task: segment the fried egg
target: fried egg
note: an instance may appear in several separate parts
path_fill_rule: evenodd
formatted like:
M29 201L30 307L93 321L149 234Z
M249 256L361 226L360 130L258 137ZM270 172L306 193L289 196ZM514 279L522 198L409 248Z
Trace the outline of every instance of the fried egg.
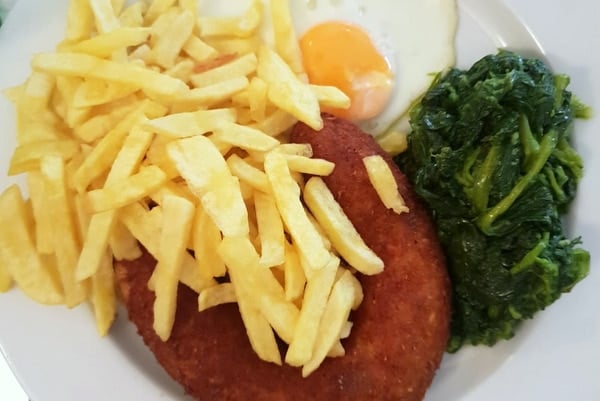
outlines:
M376 136L391 128L405 130L408 119L406 114L412 103L427 90L436 74L453 65L455 61L455 47L454 42L458 19L456 0L289 0L291 15L303 54L304 66L311 83L336 86L347 94L353 102L350 110L326 110L357 123L366 131ZM200 0L200 8L206 13L216 15L236 15L250 4L250 0L211 1ZM269 25L263 28L263 38L269 43ZM268 0L263 0L265 17L269 14Z
M362 128L374 135L378 135L389 128L406 129L407 118L406 113L413 102L427 90L436 74L452 66L455 61L455 47L454 42L457 25L457 6L454 0L290 0L290 6L295 28L303 50L304 64L310 80L318 84L327 84L336 86L348 95L353 103L348 111L335 111L334 113L360 124Z

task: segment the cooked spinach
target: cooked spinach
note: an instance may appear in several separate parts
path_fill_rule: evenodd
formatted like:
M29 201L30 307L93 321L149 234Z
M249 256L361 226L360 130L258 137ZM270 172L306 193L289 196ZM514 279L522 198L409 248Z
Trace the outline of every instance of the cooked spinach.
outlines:
M570 144L574 117L589 117L589 110L566 89L570 79L563 75L554 75L542 61L501 50L498 54L486 56L466 71L453 69L437 80L424 97L411 111L411 130L408 150L395 159L410 178L416 191L430 208L446 256L454 290L454 305L451 339L448 346L450 352L456 351L464 344L491 344L512 337L518 324L553 302L588 274L590 254L579 247L580 239L566 239L560 216L568 210L583 172L583 161Z

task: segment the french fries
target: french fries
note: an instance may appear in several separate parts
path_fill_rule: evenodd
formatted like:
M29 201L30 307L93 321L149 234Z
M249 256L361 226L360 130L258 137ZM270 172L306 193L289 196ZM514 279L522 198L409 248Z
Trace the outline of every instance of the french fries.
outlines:
M5 92L16 106L18 122L17 145L10 161L9 175L26 174L30 200L24 200L17 186L7 188L0 199L0 293L15 285L38 303L74 306L86 301L91 304L99 335L106 335L116 316L117 304L113 261L137 259L146 251L157 261L148 286L154 292L153 327L162 341L168 341L175 323L178 286L181 282L198 293L198 312L226 303L237 303L253 350L265 361L302 367L304 377L314 371L325 358L345 355L342 340L351 334L350 312L362 302L362 287L352 271L377 274L384 266L377 256L366 246L319 176L329 176L336 166L327 160L314 159L310 145L287 143L289 129L299 120L317 129L322 126L320 107L349 107L349 98L336 88L310 85L303 76L302 59L286 0L273 1L266 16L263 1L253 0L242 15L227 17L203 16L195 0L160 0L128 2L121 0L70 0L66 37L56 51L33 56L32 73L25 83ZM267 27L275 38L272 48L260 36ZM377 173L373 186L387 185L388 175ZM277 337L289 346L282 359ZM367 170L380 164L365 161ZM314 176L305 184L303 174Z

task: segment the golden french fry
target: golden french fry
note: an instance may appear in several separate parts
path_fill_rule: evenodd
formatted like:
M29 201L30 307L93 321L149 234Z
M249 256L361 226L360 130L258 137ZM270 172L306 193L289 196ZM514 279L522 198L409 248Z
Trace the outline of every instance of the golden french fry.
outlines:
M112 102L119 99L124 98L134 93L138 90L129 86L116 83L108 83L95 79L86 79L77 89L73 96L72 102L70 106L76 110L84 110L89 107L100 105Z
M116 219L116 210L108 210L103 212L94 214L91 218L81 253L80 253L75 273L75 277L77 281L82 281L94 275L101 265L102 259L106 252L110 235Z
M290 67L294 73L298 74L303 72L302 56L298 40L294 28L291 14L289 6L289 0L274 0L270 2L271 16L271 21L273 26L275 42L275 49Z
M96 319L96 325L97 331L100 336L105 336L111 326L116 314L117 300L114 282L114 274L112 256L109 251L105 251L102 258L98 269L91 279L91 299Z
M192 13L184 10L175 19L169 29L159 36L152 50L151 56L158 66L165 68L169 68L175 65L176 59L186 42L193 32L195 21Z
M338 341L347 322L354 300L354 288L351 279L352 274L346 270L342 276L334 285L328 300L320 322L312 356L310 360L303 365L302 372L303 377L310 375L320 365L332 348Z
M308 280L298 322L296 326L293 339L286 354L285 362L293 366L301 366L310 361L313 357L313 352L318 336L319 324L326 309L327 301L332 288L340 260L332 256L326 266L317 271Z
M121 221L117 220L113 225L109 242L110 248L115 259L118 260L134 260L142 256L142 251L139 246L137 240L129 231Z
M89 39L81 41L71 45L66 45L64 51L89 54L97 57L104 58L110 57L115 51L125 49L131 46L137 46L147 41L150 34L150 28L140 28L123 27L118 28L106 33L100 34Z
M325 107L335 108L342 109L346 109L350 108L351 104L351 100L346 94L336 87L330 86L310 85L311 89L317 98L320 106Z
M180 107L186 107L193 111L199 108L205 108L212 107L228 100L237 93L247 88L249 84L248 78L244 77L235 77L224 81L220 82L200 88L192 89L172 100L174 104Z
M261 248L260 266L267 268L282 265L285 261L285 237L283 223L279 214L275 201L271 196L261 192L254 192L254 203L256 211L256 217Z
M94 27L94 16L89 0L70 0L67 15L67 19L66 40L74 42L82 40L89 37Z
M37 302L44 304L57 304L63 302L63 296L60 285L55 276L42 261L36 251L31 228L28 223L30 219L28 207L22 197L19 188L13 184L0 195L0 224L2 228L0 232L0 264L10 275L25 294ZM9 281L5 278L5 284Z
M196 213L193 231L193 244L194 254L200 270L209 272L211 276L216 277L224 276L227 272L225 265L217 252L217 248L222 239L221 233L209 215L204 210L200 205L196 209Z
M163 220L160 238L158 263L156 267L155 293L156 297L154 303L154 319L153 326L156 333L163 341L167 341L170 336L175 318L178 284L183 268L183 260L190 234L195 210L194 205L186 199L174 196L166 196L163 200Z
M382 135L380 135L375 138L378 143L384 151L392 157L404 152L408 147L408 134L409 133L397 130L393 130Z
M276 203L282 218L288 230L300 252L314 270L322 269L330 260L331 256L325 247L320 235L309 220L300 199L300 189L294 180L291 175L284 156L275 152L271 152L266 156L265 163L265 171L269 180Z
M267 193L271 191L268 179L265 173L261 170L255 167L247 161L243 159L236 154L232 154L226 161L231 172L243 182L262 192Z
M304 156L285 154L285 158L289 166L290 170L300 172L305 174L322 176L326 176L332 173L335 167L335 164L329 161L322 159L316 159Z
M315 217L328 236L335 248L348 263L362 273L370 275L380 273L384 267L383 261L366 245L323 180L318 177L312 177L305 185L304 194L304 200Z
M252 120L258 122L262 121L265 119L267 111L267 100L268 86L265 81L257 77L253 77L250 81L247 91L248 97L248 103L250 110L250 115Z
M299 120L305 123L315 130L320 130L323 125L318 99L311 89L309 85L299 80L294 73L281 57L272 50L265 46L261 46L258 55L259 62L257 71L258 77L264 80L268 85L268 98L275 105L291 114Z
M31 201L34 218L36 222L35 229L35 242L37 251L41 254L52 254L54 251L54 228L51 216L51 211L46 193L44 178L39 171L30 171L27 176L27 181L29 193Z
M303 295L306 282L306 278L296 250L291 244L286 241L285 246L285 261L284 265L285 283L285 300L292 301L299 299Z
M237 302L235 291L234 287L232 283L225 283L204 289L198 296L198 310L201 312L215 306L227 303L233 303Z
M172 138L180 138L198 135L202 135L213 131L222 123L235 121L236 117L236 109L227 108L223 109L201 110L194 112L172 114L162 117L144 122L142 126L147 129L157 133L157 134Z
M148 166L140 169L138 173L124 179L116 181L101 189L93 190L88 193L88 199L90 210L96 213L122 207L130 204L142 198L151 194L160 188L167 180L167 176L159 167L153 166Z
M231 281L234 287L241 315L249 337L252 348L263 360L281 365L281 356L279 352L273 331L267 319L261 312L256 299L252 297L252 292L247 281L248 276L243 273L248 267L258 263L258 257L252 245L247 237L237 236L239 237L225 237L219 247L218 251L227 266L230 273Z
M126 64L108 60L85 54L64 52L66 53L43 53L35 55L32 60L32 67L58 75L77 76L84 76L118 83L140 89L159 96L172 97L187 93L188 89L184 82L152 70L132 64Z
M209 139L203 136L196 136L171 142L167 147L167 151L171 159L190 188L200 199L202 206L225 236L244 236L249 234L248 213L242 196L238 179L232 176L222 155Z
M207 86L230 79L234 77L240 77L249 75L256 71L258 61L254 53L250 53L237 58L232 61L212 69L192 75L191 80L195 87L199 88Z
M270 150L277 146L280 142L276 139L256 129L250 127L224 121L218 125L214 131L214 136L221 141L244 149L265 152Z
M184 45L182 50L192 58L195 62L201 63L214 58L219 54L216 49L209 45L197 36L193 35L189 37Z
M382 202L388 209L392 209L397 214L405 213L409 212L409 208L405 204L404 200L399 192L396 180L387 162L380 155L374 155L363 158L363 163L366 169L370 181Z

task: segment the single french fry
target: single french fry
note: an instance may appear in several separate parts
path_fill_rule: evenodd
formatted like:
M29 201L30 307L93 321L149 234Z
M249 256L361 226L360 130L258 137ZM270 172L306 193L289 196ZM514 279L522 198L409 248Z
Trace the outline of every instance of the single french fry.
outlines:
M323 268L330 261L331 256L325 247L320 235L309 220L300 199L300 188L291 175L284 156L275 152L271 152L266 156L265 163L265 171L269 180L276 203L283 220L298 249L302 255L315 270Z
M115 51L125 49L131 46L137 46L146 42L150 34L150 28L141 28L122 27L113 30L76 43L68 46L63 50L87 54L102 58L110 57Z
M250 127L228 122L223 122L218 125L214 131L214 136L219 139L219 140L244 149L265 152L270 150L277 146L280 142L276 139L260 131Z
M330 86L310 85L311 89L317 98L319 103L321 107L327 107L341 109L346 109L350 108L351 104L351 100L346 94L336 87Z
M226 161L231 172L243 182L247 183L252 187L264 193L270 193L271 189L267 176L263 171L255 167L247 161L243 159L236 154L232 154Z
M256 71L258 61L254 53L250 53L237 58L232 61L212 69L192 75L191 80L195 87L199 88L207 86L236 77L247 76Z
M295 74L280 56L272 50L265 46L262 46L259 51L259 62L257 70L258 77L264 80L269 85L268 94L268 98L272 103L305 123L315 130L320 130L323 125L320 109L317 97L313 92L309 85L299 80Z
M340 262L339 258L331 257L329 263L324 267L316 272L308 280L298 322L295 331L293 339L286 354L285 362L293 366L301 366L310 361L313 357L313 350L317 341L320 322L326 308L328 298L332 288L337 270Z
M222 239L221 233L211 218L200 205L196 209L196 213L193 231L193 247L196 260L200 269L209 272L212 277L220 277L225 275L227 271L225 265L217 252L217 248Z
M285 154L285 158L289 166L290 170L300 172L304 174L322 176L326 176L331 174L335 168L335 164L325 159L317 159L304 156Z
M284 264L285 286L285 296L287 301L294 301L301 298L304 292L304 288L306 283L306 278L296 250L290 243L286 241L285 246L285 260Z
M193 14L187 11L182 11L175 19L171 27L164 34L159 36L152 50L151 56L158 66L165 68L169 68L175 65L176 59L188 39L192 34L194 28L195 22Z
M73 42L82 40L88 38L94 28L94 16L89 0L70 0L67 14L67 18L66 41L69 41Z
M304 72L301 52L298 39L295 32L289 5L289 0L274 0L270 2L271 20L273 26L275 42L275 49L290 67L294 73L298 74Z
M201 312L210 308L227 303L235 303L237 300L234 287L232 283L225 283L207 288L200 293L198 297L198 310Z
M254 203L256 211L257 224L261 247L261 255L259 263L263 267L268 268L281 265L285 262L285 237L283 223L279 214L275 201L271 196L261 192L254 192Z
M132 235L124 224L119 220L114 222L109 241L110 248L113 255L116 260L134 260L142 256L142 251L139 246L137 239Z
M396 180L387 162L379 155L363 157L363 163L366 169L370 181L385 207L392 210L397 214L408 213L409 209L403 199L399 192Z
M274 334L268 321L265 316L261 313L260 307L254 298L253 300L251 291L246 280L248 276L244 274L244 270L249 266L258 262L258 256L254 250L253 246L247 237L237 236L239 237L225 237L219 247L218 251L228 268L235 291L241 315L249 337L252 348L262 360L281 365L281 358Z
M182 107L186 107L192 110L196 110L199 108L207 108L212 107L230 99L235 94L247 88L249 84L248 78L244 77L236 77L200 88L194 88L177 97L172 99L173 104Z
M339 340L348 318L354 301L354 289L349 276L352 276L351 272L346 270L342 276L334 285L328 300L319 325L317 337L314 346L313 354L310 360L303 365L302 372L303 377L306 377L316 370L325 358L332 348Z
M215 130L221 124L225 122L233 122L236 118L236 110L231 108L221 109L201 110L194 112L172 114L162 117L144 122L142 126L147 129L157 133L157 134L172 138L180 138L198 135L202 135Z
M154 284L156 297L153 310L154 316L153 328L162 341L167 341L170 336L174 322L177 302L178 285L183 268L183 258L186 253L186 247L189 240L195 209L194 205L184 198L173 196L166 196L163 200L163 219L159 247L159 256L156 268L157 275Z
M172 97L187 93L188 89L184 82L152 70L131 63L126 64L108 60L85 54L64 52L66 53L41 53L33 56L31 67L58 75L77 76L84 76L122 84L143 90L159 96Z
M91 300L93 307L96 320L96 325L97 331L100 336L105 336L108 332L116 315L117 304L117 300L114 281L114 275L112 255L109 251L105 251L102 258L98 269L91 279Z
M248 213L241 192L239 182L236 178L232 176L222 155L209 139L203 136L196 136L189 138L181 139L170 143L167 147L167 152L192 191L199 197L203 207L225 236L244 236L249 234Z
M218 56L219 52L196 35L191 35L187 40L184 45L182 50L192 58L195 62L201 63L214 58Z
M313 177L306 183L304 193L304 200L315 217L327 234L335 248L346 261L353 267L365 274L371 275L379 273L383 271L384 265L383 261L366 245L358 232L335 199L333 195L323 180L318 177Z

